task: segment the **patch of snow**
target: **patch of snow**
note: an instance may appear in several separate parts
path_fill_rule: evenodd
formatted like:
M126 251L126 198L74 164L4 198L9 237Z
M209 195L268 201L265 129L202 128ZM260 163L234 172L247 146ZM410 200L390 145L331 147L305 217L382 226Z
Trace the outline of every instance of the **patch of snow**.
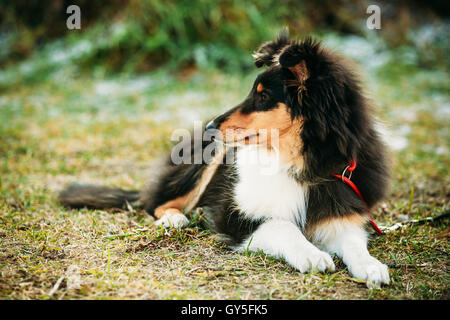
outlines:
M405 124L398 127L397 129L393 130L380 120L376 120L375 127L385 144L389 146L392 150L396 151L400 151L408 147L409 143L407 136L411 133L411 127Z

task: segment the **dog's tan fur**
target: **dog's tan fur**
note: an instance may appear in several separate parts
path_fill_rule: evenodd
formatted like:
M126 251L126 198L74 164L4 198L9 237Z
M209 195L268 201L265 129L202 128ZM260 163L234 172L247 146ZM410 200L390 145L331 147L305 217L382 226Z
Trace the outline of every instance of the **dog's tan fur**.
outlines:
M220 129L225 138L225 141L244 141L245 144L267 144L268 148L277 148L284 163L291 163L299 169L303 167L303 159L299 151L301 150L302 144L300 137L303 121L301 118L293 120L287 106L282 103L278 103L276 108L268 111L258 112L253 112L249 114L244 114L239 110L232 114L220 127ZM272 139L271 130L278 130L278 137L279 139L277 145ZM257 90L263 90L262 84L258 84ZM267 136L261 133L266 132ZM256 133L256 136L252 136L248 137Z
M341 217L332 217L322 220L318 223L311 225L307 228L306 233L307 238L311 239L315 236L325 233L338 233L340 230L345 229L345 226L356 226L362 228L367 225L370 216L357 213L352 214Z
M185 195L169 201L160 206L155 209L154 214L157 219L161 219L164 215L183 214L182 210L188 212L194 208L205 189L214 175L223 158L224 154L220 149L218 154L214 157L202 174L200 179L196 182L196 186L189 192Z

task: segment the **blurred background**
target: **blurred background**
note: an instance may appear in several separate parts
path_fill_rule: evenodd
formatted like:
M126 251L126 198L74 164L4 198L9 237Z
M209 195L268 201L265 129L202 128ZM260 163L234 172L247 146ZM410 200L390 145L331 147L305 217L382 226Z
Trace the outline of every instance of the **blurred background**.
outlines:
M229 71L246 71L253 66L249 55L261 42L273 38L275 33L288 25L293 35L298 36L331 32L345 36L352 35L367 37L369 33L365 21L369 15L365 11L370 4L377 4L382 10L382 28L372 34L379 36L389 48L409 47L418 53L415 62L420 66L443 66L447 62L445 58L448 27L445 22L449 15L449 6L443 1L351 1L263 0L259 1L207 0L188 1L130 0L114 0L106 2L99 0L70 1L66 0L3 0L0 7L0 31L1 37L0 66L4 67L21 61L46 48L50 55L61 51L59 58L53 57L53 64L67 62L76 63L85 68L104 66L111 72L147 72L163 67L182 69L213 67ZM78 31L69 30L66 26L66 7L74 3L80 7L82 15L82 29ZM50 70L52 61L48 61L46 71Z
M263 41L270 39L283 27L288 26L294 36L332 33L342 36L377 37L386 45L385 49L401 49L411 51L409 63L424 67L446 67L449 7L444 1L344 1L272 0L250 1L216 0L178 1L138 0L114 0L106 2L99 0L70 1L66 0L3 0L0 5L0 67L7 67L40 53L42 62L35 72L42 74L68 63L77 64L79 70L106 68L110 72L134 72L143 73L163 67L180 70L191 70L195 68L216 68L228 71L247 71L253 67L249 54ZM381 8L382 28L371 33L366 26L366 8L374 3ZM65 10L72 4L77 4L81 10L81 30L70 30L65 26L68 15ZM26 74L26 80L31 80L32 74Z
M449 43L450 24L448 3L439 0L407 1L238 0L79 0L0 0L0 234L4 246L0 246L0 294L15 298L37 298L50 290L60 273L61 266L47 262L41 271L42 256L28 252L43 252L42 245L59 248L64 241L81 237L75 226L81 225L89 239L97 239L100 246L109 246L114 250L117 243L105 244L100 235L127 231L139 221L125 212L124 216L98 212L68 213L55 200L55 194L67 183L78 181L130 188L140 188L147 178L150 161L171 150L171 132L177 128L191 128L195 120L205 120L234 106L247 95L259 70L254 67L251 54L263 42L275 38L278 31L288 26L292 37L311 35L323 41L324 45L354 59L361 67L361 76L369 97L375 101L375 113L383 123L393 159L393 183L391 196L373 211L374 218L383 226L410 219L435 216L450 209L449 150L450 146L449 123L450 118ZM439 229L429 228L400 233L392 241L400 250L393 253L381 239L377 245L386 260L427 262L434 267L427 272L397 272L395 286L379 295L390 298L448 298L448 228L444 225ZM81 30L69 30L66 25L68 5L77 4L81 10ZM373 3L381 9L381 29L368 30L366 23L370 15L365 11ZM93 280L91 295L120 295L112 286L105 289ZM32 276L37 278L31 287L16 284ZM86 268L99 268L92 260L79 258ZM123 287L125 283L112 273L107 280ZM445 253L439 257L424 250L432 247ZM81 242L72 248L92 248ZM207 297L216 290L205 288ZM411 290L402 287L406 282Z

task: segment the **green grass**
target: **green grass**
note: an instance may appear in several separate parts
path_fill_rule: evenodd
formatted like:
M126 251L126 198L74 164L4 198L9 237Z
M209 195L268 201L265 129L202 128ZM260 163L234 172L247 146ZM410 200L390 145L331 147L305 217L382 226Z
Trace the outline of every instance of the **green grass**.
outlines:
M104 76L102 72L84 73L74 72L74 66L67 66L38 81L6 87L0 97L0 296L4 299L106 299L117 298L180 299L449 299L449 222L432 225L414 226L374 238L370 244L370 252L383 262L394 266L390 271L392 284L378 289L368 290L364 283L350 277L342 262L336 259L337 271L331 274L301 274L283 262L260 253L236 254L215 240L215 236L197 227L197 216L188 229L169 231L154 227L152 217L139 210L107 212L98 210L69 210L56 203L55 195L66 183L80 181L129 188L140 188L152 170L151 162L170 150L170 136L174 128L190 127L194 119L204 120L233 106L246 96L256 72L245 75L193 70L171 75L164 71L138 76L128 75ZM396 67L395 73L389 74L390 65L386 64L375 72L369 71L367 86L378 106L377 114L397 136L401 136L409 146L393 153L393 185L390 197L373 211L374 218L380 225L390 225L407 218L423 218L437 215L449 209L449 180L448 81L442 72Z

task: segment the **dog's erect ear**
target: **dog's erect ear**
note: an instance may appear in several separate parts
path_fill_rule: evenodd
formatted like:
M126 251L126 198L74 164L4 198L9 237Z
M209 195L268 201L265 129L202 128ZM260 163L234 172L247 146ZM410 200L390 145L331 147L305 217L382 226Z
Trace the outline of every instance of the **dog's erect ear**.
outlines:
M314 60L317 59L317 54L320 43L314 41L310 38L308 38L301 42L297 42L283 48L279 54L278 59L278 63L284 68L289 70L294 75L295 79L294 81L290 81L289 86L298 86L298 93L299 103L301 103L302 94L307 89L305 85L306 80L310 78L311 74L310 67L314 64Z
M300 60L297 64L287 67L293 74L297 80L298 84L303 86L305 82L309 77L309 72L305 60Z
M302 106L303 94L307 89L305 85L305 82L310 76L305 59L294 50L291 49L297 45L292 45L281 52L279 58L279 62L282 67L287 69L291 71L295 78L295 80L288 81L287 84L289 86L293 86L297 88L297 98L298 102Z
M318 44L315 43L309 38L302 42L292 44L284 48L280 53L278 59L279 64L284 68L289 69L294 75L296 79L302 83L309 78L310 73L308 69L308 61L311 61L312 51L316 51Z
M289 36L289 30L286 28L278 34L277 40L263 43L253 55L255 65L259 68L265 65L270 66L275 63L273 60L275 53L276 55L279 51L290 43Z

